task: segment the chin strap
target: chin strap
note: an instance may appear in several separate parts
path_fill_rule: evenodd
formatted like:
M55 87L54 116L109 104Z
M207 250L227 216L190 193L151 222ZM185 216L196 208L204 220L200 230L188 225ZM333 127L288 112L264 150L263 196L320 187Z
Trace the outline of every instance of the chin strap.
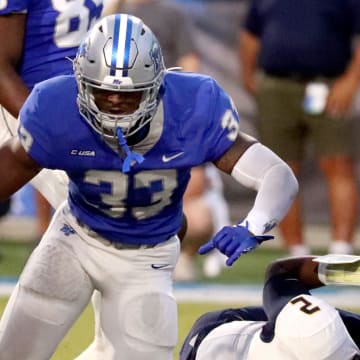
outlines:
M131 152L131 151L128 146L126 141L120 128L117 128L116 131L117 138L120 146L122 147L126 154L126 158L123 160L122 173L126 173L130 171L131 164L133 161L139 163L139 164L143 162L144 161L144 157L140 154L135 152Z

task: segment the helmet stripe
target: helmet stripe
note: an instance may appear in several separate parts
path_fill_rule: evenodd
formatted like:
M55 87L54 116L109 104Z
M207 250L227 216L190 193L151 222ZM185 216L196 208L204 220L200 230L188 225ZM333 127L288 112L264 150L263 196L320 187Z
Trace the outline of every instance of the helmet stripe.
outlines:
M110 74L112 76L114 76L116 72L119 44L119 37L120 23L121 23L120 19L120 15L115 15L114 31L113 42L112 57L111 61Z
M131 37L132 31L132 24L133 24L132 20L128 17L125 44L124 63L124 67L123 76L126 77L128 76L128 72L130 56Z
M123 73L118 75L123 76L128 76L128 69L130 61L130 53L131 41L132 27L133 23L130 16L117 14L115 17L114 29L113 44L111 64L110 75L115 76L118 70L116 69L124 69L119 71Z

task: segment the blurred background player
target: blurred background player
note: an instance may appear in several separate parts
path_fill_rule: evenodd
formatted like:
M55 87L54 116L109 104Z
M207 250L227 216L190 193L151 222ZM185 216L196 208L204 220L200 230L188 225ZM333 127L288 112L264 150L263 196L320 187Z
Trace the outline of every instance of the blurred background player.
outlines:
M184 71L195 72L199 72L199 58L193 36L193 24L191 19L187 14L182 7L171 1L163 0L104 0L104 15L119 13L124 13L134 15L142 19L152 28L162 47L165 64L166 68L177 67L181 67Z
M266 272L263 293L263 307L254 307L232 308L206 313L197 320L184 341L180 354L180 360L202 360L215 359L228 360L235 359L254 360L267 359L281 359L360 360L360 315L340 309L336 309L321 299L311 294L310 290L321 287L330 282L334 285L343 285L347 282L352 285L359 285L360 257L342 263L335 259L336 264L329 264L329 256L319 257L309 256L288 258L277 260L270 264ZM338 273L339 277L333 276Z
M33 2L25 0L3 2L0 8L0 40L1 44L0 63L0 143L15 135L17 126L17 119L20 108L36 83L54 76L72 72L72 62L81 40L94 21L100 18L102 7L102 0L93 0L85 2L81 0L70 1L62 0L40 0ZM36 193L37 228L39 240L49 223L52 213L51 205L40 193ZM63 190L46 189L52 181L50 171L46 171L32 183L54 198L55 202L48 198L53 204L59 203L57 198L66 197ZM58 173L61 181L66 183L66 179ZM42 182L41 177L45 177Z
M358 208L358 194L354 164L355 136L354 121L349 115L354 96L358 88L360 79L360 46L352 43L355 36L360 34L360 2L352 0L317 1L309 0L282 1L278 0L254 0L251 4L240 37L240 53L242 77L243 83L248 92L255 96L258 110L258 124L259 139L286 160L298 177L310 144L318 165L325 177L327 188L331 222L332 241L329 247L330 253L351 253ZM287 216L280 225L280 230L289 253L293 255L307 254L310 250L304 241L301 205L299 195Z
M191 281L197 279L196 257L199 246L211 238L222 227L230 224L229 211L227 203L223 195L221 176L213 165L209 164L193 169L190 182L184 196L184 212L187 216L188 224L187 232L181 247L181 254L174 275L175 281ZM162 47L165 64L166 68L178 67L187 72L199 72L201 66L196 44L194 40L194 25L191 18L183 7L167 0L104 0L104 15L116 13L125 13L134 15L142 19L154 32ZM219 251L214 251L204 259L203 271L206 276L212 277L218 275L225 264L224 256Z
M228 204L223 193L223 184L222 179L217 169L211 164L206 164L202 167L193 168L191 175L191 179L184 195L184 212L187 217L188 228L181 245L182 250L174 273L174 281L193 281L197 279L199 275L196 260L197 251L200 246L207 241L223 227L231 224ZM210 277L218 276L225 265L226 256L215 250L205 257L203 264L203 272L205 276Z

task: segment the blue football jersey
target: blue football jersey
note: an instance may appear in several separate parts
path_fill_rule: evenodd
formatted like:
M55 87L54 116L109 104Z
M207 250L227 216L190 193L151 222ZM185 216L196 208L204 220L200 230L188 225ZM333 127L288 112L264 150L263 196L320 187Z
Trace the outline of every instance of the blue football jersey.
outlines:
M30 89L37 83L41 81L57 75L71 73L72 69L72 63L70 59L74 58L82 39L88 30L101 15L103 0L2 0L0 3L0 15L5 15L13 13L23 13L27 14L27 18L24 42L23 57L19 67L19 74Z
M31 157L42 167L65 170L70 177L69 203L72 213L82 222L109 240L140 244L153 244L164 241L179 231L182 220L182 198L189 179L191 167L215 160L225 153L235 140L238 134L239 118L230 98L211 77L192 74L167 72L161 91L161 99L157 112L151 122L149 133L142 141L131 147L132 151L140 153L146 158L141 164L133 164L129 173L122 173L123 160L121 156L105 143L80 114L76 103L77 85L73 76L60 76L38 84L27 99L20 113L21 126L19 132L24 147Z

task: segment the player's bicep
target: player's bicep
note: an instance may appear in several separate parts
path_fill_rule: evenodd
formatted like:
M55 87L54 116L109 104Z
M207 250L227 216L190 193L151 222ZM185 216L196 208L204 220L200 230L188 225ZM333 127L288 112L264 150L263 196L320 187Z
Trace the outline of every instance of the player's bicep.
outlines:
M29 91L17 71L22 57L23 49L24 35L26 20L26 14L13 14L8 16L0 15L0 98L0 102L12 116L17 117L20 109L25 100L28 95Z
M238 136L233 144L221 157L213 162L218 168L226 173L231 174L232 171L237 161L250 146L257 142L256 139L244 133L239 132Z
M24 185L40 171L40 167L27 153L17 137L11 139L0 148L0 199L6 199Z
M0 50L0 64L3 65L10 64L15 67L18 63L22 57L24 38L26 22L26 14L12 14L7 16L3 15L0 16L0 43L2 44Z

